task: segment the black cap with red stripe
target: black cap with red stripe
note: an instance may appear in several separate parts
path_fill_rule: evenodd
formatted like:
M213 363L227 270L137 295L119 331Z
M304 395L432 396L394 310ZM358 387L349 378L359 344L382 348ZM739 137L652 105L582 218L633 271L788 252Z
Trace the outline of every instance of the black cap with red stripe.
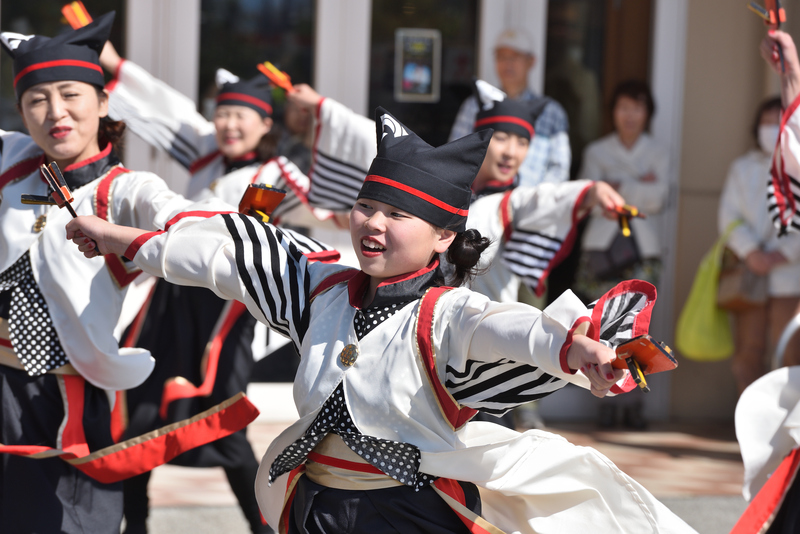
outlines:
M549 101L548 99L539 99L534 103L510 99L503 91L482 80L474 80L474 92L479 104L479 108L473 130L492 129L509 133L513 133L530 140L534 137L534 124L538 116Z
M13 59L14 86L17 99L29 88L40 83L70 80L84 82L103 88L105 82L102 68L99 62L99 55L108 38L115 15L113 11L96 18L93 22L79 29L68 31L52 38L35 35L24 35L8 32L0 33L0 41Z
M376 200L396 207L439 227L461 232L466 229L466 221L471 198L471 185L481 167L493 132L489 130L474 133L436 148L429 145L406 127L387 111L380 107L376 111L376 118L378 150L358 197Z
M248 107L259 113L262 118L270 117L273 111L271 94L272 88L270 80L262 74L248 80L242 80L224 69L218 69L217 74L217 85L219 89L216 99L217 106L224 105L235 105Z

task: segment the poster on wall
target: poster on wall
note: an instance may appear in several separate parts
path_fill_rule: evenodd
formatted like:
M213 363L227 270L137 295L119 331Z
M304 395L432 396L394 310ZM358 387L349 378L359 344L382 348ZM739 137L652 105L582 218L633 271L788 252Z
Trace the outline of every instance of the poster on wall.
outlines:
M427 102L434 103L439 101L440 95L441 65L441 34L439 30L432 29L400 28L395 31L395 72L394 95L396 102Z

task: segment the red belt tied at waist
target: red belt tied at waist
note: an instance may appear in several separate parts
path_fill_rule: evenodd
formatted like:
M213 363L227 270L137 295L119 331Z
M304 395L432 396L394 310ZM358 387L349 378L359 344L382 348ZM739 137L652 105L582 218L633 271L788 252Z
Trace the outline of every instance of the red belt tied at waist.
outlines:
M289 531L290 512L300 476L305 475L312 481L326 487L349 490L374 490L404 485L364 460L354 452L335 434L329 434L308 455L306 463L289 472L284 504L278 528L279 534L283 534ZM431 486L454 511L472 534L505 534L502 530L491 524L467 507L464 491L456 480L439 478Z

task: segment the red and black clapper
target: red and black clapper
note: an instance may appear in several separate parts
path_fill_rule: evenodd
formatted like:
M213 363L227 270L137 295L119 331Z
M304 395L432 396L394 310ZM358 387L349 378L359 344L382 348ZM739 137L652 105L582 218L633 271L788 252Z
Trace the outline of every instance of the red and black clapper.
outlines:
M51 190L51 194L47 196L28 194L21 195L21 200L22 204L37 205L56 205L60 208L66 208L74 219L78 216L71 204L74 200L71 192L56 162L50 162L49 167L43 164L40 167L40 171L45 181ZM94 246L97 247L96 241Z
M674 357L670 348L662 342L655 340L646 334L625 342L616 347L617 359L611 363L613 367L621 369L629 369L634 380L645 393L650 391L645 376L651 374L672 370L678 367L678 362Z

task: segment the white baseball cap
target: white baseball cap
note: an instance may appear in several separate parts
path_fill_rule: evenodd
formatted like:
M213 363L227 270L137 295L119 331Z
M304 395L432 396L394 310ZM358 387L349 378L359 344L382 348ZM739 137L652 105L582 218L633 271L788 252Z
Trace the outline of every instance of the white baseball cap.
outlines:
M510 28L503 31L498 37L495 46L495 50L502 48L509 48L525 54L535 55L533 44L529 35L525 30L517 28Z

